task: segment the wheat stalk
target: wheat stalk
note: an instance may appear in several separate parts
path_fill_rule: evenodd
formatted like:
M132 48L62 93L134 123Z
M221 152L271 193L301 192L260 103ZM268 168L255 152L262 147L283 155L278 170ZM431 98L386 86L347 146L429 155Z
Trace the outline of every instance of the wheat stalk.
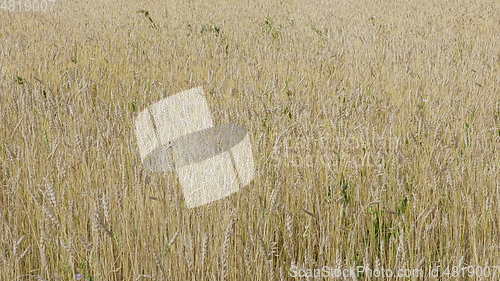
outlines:
M273 212L279 209L280 206L278 196L279 198L279 192L280 194L279 188L275 188L271 191L270 198L270 211Z
M294 231L293 218L289 212L285 212L285 227L287 232L288 238L288 243L285 244L286 250L287 248L287 253L290 259L292 260L294 259L294 255L293 254L295 250L295 244Z
M202 269L204 269L206 261L207 261L208 253L208 247L209 239L208 235L205 234L202 239L201 250L201 261Z
M53 226L57 228L61 227L60 226L60 223L56 215L57 204L56 195L54 190L52 184L51 184L47 182L45 185L45 190L43 193L44 200L41 205L44 214L47 220Z
M234 232L235 220L234 216L232 213L230 216L230 220L227 226L225 231L224 236L222 251L222 257L221 280L226 280L228 274L229 264L229 248L231 240L231 238Z
M280 281L285 281L286 279L286 274L284 268L283 270L283 266L280 266L279 271L280 277Z
M193 260L194 253L193 244L192 240L187 238L188 237L184 237L184 256L185 261L188 268L188 272L191 274L193 274L194 264L194 258Z
M179 232L178 230L175 234L174 232L174 234L169 241L167 245L167 248L171 248L172 246L175 242L178 236Z
M52 184L51 184L47 182L46 185L46 187L45 194L53 209L57 209L57 205L56 194L53 188Z
M102 195L101 200L101 205L103 213L103 222L107 224L108 225L110 225L111 221L110 217L110 213L109 202L106 195Z
M406 259L405 261L406 255L406 246L405 241L404 232L401 231L401 232L398 239L398 244L396 256L396 261L398 265L398 266L402 267L401 266L406 264Z
M53 210L50 206L46 206L45 204L42 204L42 208L43 212L44 213L46 218L49 222L52 225L57 228L60 226L59 220L57 218Z
M41 265L41 274L45 276L48 272L48 265L46 253L46 249L47 241L48 241L46 232L44 227L42 225L42 228L39 243L40 267Z
M110 238L113 238L113 234L109 226L105 221L102 214L101 215L101 210L97 204L96 204L94 209L93 216L92 215L93 220L92 220L95 232L98 233L102 231L107 234Z

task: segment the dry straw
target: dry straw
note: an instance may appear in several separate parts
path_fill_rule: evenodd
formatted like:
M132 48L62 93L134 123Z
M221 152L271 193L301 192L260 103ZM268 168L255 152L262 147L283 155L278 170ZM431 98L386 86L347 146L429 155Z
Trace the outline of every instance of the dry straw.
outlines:
M343 269L366 262L383 269L429 267L437 265L489 266L498 261L499 229L498 146L500 74L498 55L500 44L498 0L466 0L380 1L376 0L250 1L211 0L199 1L59 0L50 13L0 12L0 280L72 280L78 272L86 280L220 280L222 272L226 280L268 280L274 267L274 278L289 280L291 264L337 265ZM132 126L139 114L157 102L198 85L202 87L213 127L237 123L251 138L255 173L252 188L200 208L188 209L177 170L150 172L144 167ZM173 116L162 117L158 129L173 133L184 126L166 129L176 117L198 115L173 109ZM229 231L228 205L236 207L239 222ZM193 176L207 175L209 181L216 168L210 163ZM280 256L265 261L277 241ZM74 249L74 265L61 241ZM206 130L209 125L184 135ZM465 279L480 280L476 275Z

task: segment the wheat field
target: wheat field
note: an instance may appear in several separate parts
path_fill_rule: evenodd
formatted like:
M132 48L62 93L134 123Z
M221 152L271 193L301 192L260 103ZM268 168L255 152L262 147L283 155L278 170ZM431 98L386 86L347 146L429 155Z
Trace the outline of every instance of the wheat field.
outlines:
M87 281L156 280L318 280L340 268L343 276L329 276L329 280L496 280L500 274L500 190L499 186L500 94L500 1L490 0L375 0L249 1L209 0L195 1L58 0L45 11L0 11L0 280L83 280ZM186 209L176 174L149 173L141 165L134 132L134 117L147 106L167 96L198 86L204 88L216 124L235 123L249 129L257 175L251 184L230 197L199 208ZM397 276L377 274L384 271L407 272Z

